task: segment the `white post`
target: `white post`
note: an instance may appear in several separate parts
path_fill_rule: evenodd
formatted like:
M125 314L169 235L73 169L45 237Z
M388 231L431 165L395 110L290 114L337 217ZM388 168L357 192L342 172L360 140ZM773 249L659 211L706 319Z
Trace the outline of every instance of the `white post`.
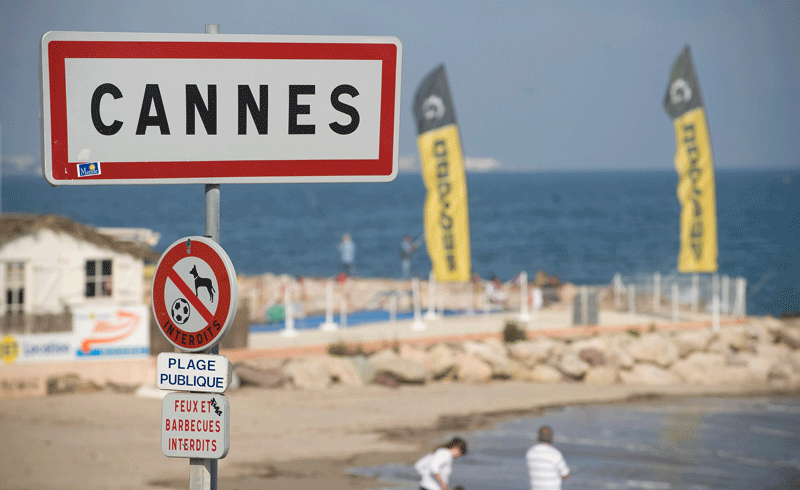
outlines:
M288 282L284 282L284 306L285 328L282 334L285 337L295 337L297 334L294 327L295 327L293 307L293 281L289 280Z
M631 284L627 287L628 291L628 301L629 305L628 307L630 315L635 315L636 312L635 305L636 288L635 284Z
M653 278L653 310L655 314L660 310L661 296L661 276L660 272L655 272Z
M699 274L696 273L692 274L691 297L692 303L691 307L693 312L698 312L699 308Z
M618 271L614 276L613 281L614 308L616 310L621 310L621 304L622 282L621 275Z
M742 277L738 277L735 282L736 288L734 308L734 315L741 317L746 316L746 306L745 302L746 298L746 280Z
M416 330L419 331L427 329L425 325L421 319L421 311L420 290L419 279L415 277L412 280L412 290L414 313L414 321L412 325L412 330Z
M720 309L719 286L719 279L718 274L714 273L712 276L712 329L714 333L719 333L720 324Z
M672 318L673 322L677 322L679 318L679 285L676 279L672 284L672 296L671 300L672 304Z
M342 297L340 300L340 320L339 322L340 326L344 328L347 327L347 304L346 297Z
M588 316L588 287L584 285L580 287L581 301L581 324L585 325L589 325Z
M433 270L431 270L429 276L428 303L428 310L425 316L425 320L432 320L437 318L436 307L436 279L435 274Z
M726 314L730 314L730 277L727 275L723 275L721 279L721 311Z
M532 318L529 313L528 302L529 297L527 272L523 270L520 274L520 312L519 319L522 321L528 321Z
M326 331L333 331L337 330L338 326L333 320L334 303L333 294L333 280L328 278L326 285L326 319L324 323L320 325L321 330Z
M542 289L536 286L533 291L533 307L535 318L539 318L539 313L543 306L543 296Z

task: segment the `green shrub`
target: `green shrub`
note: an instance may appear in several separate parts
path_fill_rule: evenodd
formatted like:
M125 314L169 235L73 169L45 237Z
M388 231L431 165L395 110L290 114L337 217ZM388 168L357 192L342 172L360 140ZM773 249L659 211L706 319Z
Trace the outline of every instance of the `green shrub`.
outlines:
M513 343L518 341L527 340L527 335L525 329L521 327L515 322L507 321L503 329L503 339L505 343Z
M356 346L350 346L341 341L334 343L328 345L327 350L328 355L338 357L346 357L358 355L365 355L366 353L364 350L362 345L360 344Z

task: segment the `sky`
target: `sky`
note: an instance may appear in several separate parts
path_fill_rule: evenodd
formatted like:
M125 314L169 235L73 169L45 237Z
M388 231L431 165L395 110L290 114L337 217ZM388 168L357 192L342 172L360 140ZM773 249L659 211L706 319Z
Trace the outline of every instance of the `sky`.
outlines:
M735 1L632 0L582 1L370 1L344 0L294 1L78 1L34 1L0 0L0 115L3 172L13 173L24 167L40 173L41 157L39 46L42 35L49 31L203 33L207 24L218 24L222 34L396 36L403 44L399 152L401 162L417 161L416 129L411 106L416 88L425 75L441 63L445 64L468 168L477 164L524 171L665 170L674 169L675 137L672 123L662 106L672 63L686 44L690 46L703 98L711 138L715 169L800 168L800 4L797 0Z

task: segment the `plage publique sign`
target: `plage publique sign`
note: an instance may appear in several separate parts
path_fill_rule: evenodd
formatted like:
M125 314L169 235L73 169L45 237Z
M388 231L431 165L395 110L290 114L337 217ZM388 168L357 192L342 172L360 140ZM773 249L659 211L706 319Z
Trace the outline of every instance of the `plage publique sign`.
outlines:
M43 173L51 185L324 182L380 182L393 180L397 172L402 44L396 37L358 37L62 32L46 32L41 41L41 64Z

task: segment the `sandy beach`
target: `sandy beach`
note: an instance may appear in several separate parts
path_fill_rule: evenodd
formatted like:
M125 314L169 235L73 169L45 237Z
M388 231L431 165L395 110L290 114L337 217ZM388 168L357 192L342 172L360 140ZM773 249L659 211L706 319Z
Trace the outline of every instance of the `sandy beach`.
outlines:
M346 473L349 467L412 462L449 436L491 426L498 421L535 414L552 407L619 402L666 397L797 393L797 385L754 382L752 377L739 377L744 382L709 384L682 382L638 385L634 382L594 384L564 377L563 381L520 380L513 376L479 382L458 380L458 376L392 387L380 384L352 385L325 382L326 389L302 389L297 380L269 390L246 385L226 392L231 408L230 452L218 465L219 489L368 489L386 486L385 482ZM0 399L0 431L6 442L0 446L0 472L3 489L98 489L187 488L189 483L189 459L165 457L161 449L161 392L146 382L134 394L109 385L95 392ZM336 341L378 349L391 341L417 345L454 341L475 342L490 339L497 347L503 323L518 316L518 311L430 321L426 332L413 331L410 319L389 328L381 323L332 332L308 331L287 339L278 332L251 334L250 349L221 351L234 362L266 361L323 355L327 346ZM578 328L569 324L569 311L562 302L546 309L528 324L528 333L543 336L593 337L602 331L623 336L633 323L644 331L658 331L665 339L684 329L709 331L708 314L701 319L684 312L685 324L670 323L668 319L603 311L600 326ZM754 349L756 332L767 342L765 334L780 326L781 321L726 318L723 335L724 346L744 342ZM154 367L144 364L144 379L155 379ZM757 322L758 328L739 326L742 321ZM795 352L784 346L781 355ZM768 368L760 379L770 379ZM742 363L744 358L734 356L733 360Z
M731 386L709 387L681 385L655 387L617 386L600 387L574 383L544 384L507 381L476 385L450 382L392 388L372 385L360 388L334 387L320 392L294 389L264 390L244 388L228 394L231 406L231 448L227 457L219 462L219 488L234 489L347 489L374 488L381 485L368 478L347 475L347 467L391 463L410 463L449 434L465 432L506 418L533 414L547 407L594 403L605 403L662 396L765 394L764 386ZM95 489L188 488L189 460L165 458L160 449L160 418L161 402L159 398L107 392L0 400L0 429L5 441L0 452L0 472L3 476L3 489Z

